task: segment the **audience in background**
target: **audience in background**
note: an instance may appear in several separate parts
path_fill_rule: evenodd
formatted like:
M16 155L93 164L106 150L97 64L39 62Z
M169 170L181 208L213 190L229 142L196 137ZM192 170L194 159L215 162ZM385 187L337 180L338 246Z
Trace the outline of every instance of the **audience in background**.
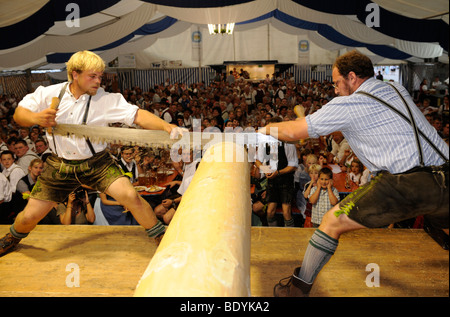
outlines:
M312 114L336 96L333 83L327 80L321 82L314 80L297 83L291 74L268 74L264 80L253 82L248 79L248 73L234 69L227 74L218 74L208 86L203 83L186 84L174 82L168 78L162 83L153 87L122 87L121 93L127 101L155 114L167 121L189 129L206 132L211 131L240 132L248 128L257 129L277 117L281 120L295 120L294 106L301 105L305 108L305 114ZM0 172L0 223L10 223L15 216L14 212L6 211L4 207L9 205L24 193L28 193L45 164L45 160L51 153L48 148L44 129L38 126L27 128L18 126L13 119L14 110L20 99L14 95L0 95L0 155L1 159ZM302 226L311 209L311 198L315 199L314 192L321 187L323 192L331 191L336 195L336 189L324 180L316 179L318 171L322 170L323 178L333 179L324 168L329 164L340 165L343 173L348 173L352 182L362 185L370 180L369 173L355 156L341 132L337 131L325 139L304 141L295 145L298 162L293 178L295 192L292 201L292 214L300 216ZM141 149L110 144L110 153L118 157L117 162L135 185L139 184L138 175L152 170L152 166L161 160L158 147ZM420 87L420 92L416 104L439 134L448 144L449 136L449 95L444 96L438 106L430 102L430 91L425 80ZM61 223L91 223L96 219L93 206L95 201L101 199L95 194L88 195L83 189L77 198L74 192L64 205L57 208ZM263 219L262 223L266 224L267 202L265 198L265 191L260 188L254 196L253 212ZM110 80L105 81L102 86L105 90L112 91L115 86ZM259 179L252 174L255 183L260 184L265 176L258 171ZM313 208L313 224L318 225L321 216L316 216ZM68 208L79 208L78 212L62 214ZM180 172L180 181L183 166L176 165L176 170ZM162 205L162 201L154 201L153 206ZM330 203L334 204L340 199L338 194L336 200ZM277 211L281 218L284 213Z

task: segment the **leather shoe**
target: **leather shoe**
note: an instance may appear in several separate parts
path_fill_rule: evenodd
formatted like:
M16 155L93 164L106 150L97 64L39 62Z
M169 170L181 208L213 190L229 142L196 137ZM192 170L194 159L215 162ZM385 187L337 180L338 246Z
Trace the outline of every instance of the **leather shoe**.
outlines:
M283 279L278 283L274 286L273 292L275 297L308 297L311 289L312 285L305 282L298 278L298 275L300 271L300 266L294 270L293 276L288 277Z
M162 233L162 234L154 238L156 244L158 247L160 243L164 236L164 233Z
M21 240L21 239L13 237L11 233L7 233L1 240L0 238L0 257L1 257L14 250L17 245Z

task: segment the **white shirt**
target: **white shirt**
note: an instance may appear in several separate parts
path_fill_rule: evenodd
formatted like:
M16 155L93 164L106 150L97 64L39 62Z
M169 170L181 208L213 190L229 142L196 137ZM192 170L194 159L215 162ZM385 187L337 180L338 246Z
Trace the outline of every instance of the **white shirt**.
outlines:
M384 105L364 95L354 93L349 96L336 97L314 113L305 117L308 127L309 138L317 138L322 135L327 135L335 131L341 131L354 153L371 172L386 170L393 174L405 172L419 165L419 157L412 126ZM430 125L405 88L398 84L394 84L407 102L413 114L418 127L448 158L449 149L447 144L439 136L435 128ZM371 78L362 83L356 91L365 91L385 100L408 117L409 116L404 104L390 85L381 81ZM420 138L423 151L425 165L440 165L445 163L426 142L423 138Z
M32 160L39 158L39 156L34 152L30 149L20 158L17 161L17 165L19 165L26 173L28 172L28 168Z
M127 102L121 94L105 92L103 88L99 88L96 95L92 96L86 124L93 126L107 126L111 123L120 122L129 126L133 125L138 108L136 105L132 105ZM92 154L84 138L72 136L50 135L46 133L50 149L60 157L70 160L80 160L92 157ZM78 124L82 124L83 118L89 97L89 95L85 94L75 99L71 92L68 85L65 93L60 103L56 116L56 123ZM33 112L39 112L49 107L51 103L52 97L58 97L61 89L65 83L45 87L39 86L35 92L27 95L20 101L19 105ZM106 147L107 143L97 143L91 142L96 152L102 152ZM55 151L53 139L55 139L56 147Z
M168 109L170 108L165 108L167 109L164 109L162 113L163 113L163 115L162 119L166 121L167 122L171 123L173 119L171 114Z
M184 195L189 185L193 178L199 161L197 160L193 162L185 165L184 167L184 171L182 181L177 191L180 195Z
M287 166L298 167L298 159L296 149L294 144L284 143L284 148L286 156L288 162ZM266 153L266 148L264 144L259 144L257 154L257 159L262 163L267 166L268 157ZM274 159L270 158L269 166L272 171L276 171L278 168L278 159ZM270 153L275 153L275 151L278 151L278 145L270 145Z
M133 183L137 181L138 179L138 171L136 162L134 159L129 163L128 163L122 158L121 157L121 161L128 170L128 172L132 173L134 176L131 178L130 179L131 183ZM133 165L134 167L134 172L133 169Z
M333 154L337 160L337 163L341 162L340 161L343 157L345 150L350 150L350 148L346 139L343 139L339 144L334 140L332 140L332 149L331 154Z
M26 174L20 166L14 163L7 169L4 169L2 172L4 176L8 179L9 177L10 188L12 193L15 193L17 184L21 178L25 176Z
M7 202L11 201L12 193L9 181L7 179L3 173L0 173L0 201Z

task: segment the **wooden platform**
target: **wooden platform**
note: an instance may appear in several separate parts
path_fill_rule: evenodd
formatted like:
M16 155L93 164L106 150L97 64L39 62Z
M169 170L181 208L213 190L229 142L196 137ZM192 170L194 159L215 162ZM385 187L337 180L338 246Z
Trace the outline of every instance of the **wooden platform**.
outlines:
M148 238L141 227L113 226L47 226L39 225L27 238L23 240L16 251L0 258L0 296L133 296L135 288L156 249L153 240ZM422 230L398 229L372 229L353 232L344 235L334 256L319 275L310 296L327 297L341 296L356 297L449 297L449 252L444 250ZM271 297L273 287L281 278L291 275L294 268L300 264L310 237L315 229L252 227L251 236L252 241L251 262L251 294L255 297ZM368 287L365 280L374 270L366 271L366 266L372 263L379 267L380 287ZM71 264L75 264L79 269L79 287L67 287L66 278L73 273ZM9 230L9 226L1 225L0 230L1 237Z

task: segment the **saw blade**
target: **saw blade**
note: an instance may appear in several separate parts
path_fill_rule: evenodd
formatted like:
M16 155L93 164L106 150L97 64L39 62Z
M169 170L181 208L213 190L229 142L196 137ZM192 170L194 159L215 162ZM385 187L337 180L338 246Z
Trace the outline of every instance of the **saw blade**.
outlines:
M257 146L263 144L278 145L282 142L269 135L265 135L255 132L228 132L224 133L220 132L191 132L183 134L183 136L176 139L170 139L169 135L166 131L129 128L108 127L98 126L67 124L58 124L53 129L53 134L64 136L74 135L83 138L89 138L92 143L108 143L146 147L164 147L168 148L176 145L180 147L202 148L206 146L221 142L233 142L245 146Z

